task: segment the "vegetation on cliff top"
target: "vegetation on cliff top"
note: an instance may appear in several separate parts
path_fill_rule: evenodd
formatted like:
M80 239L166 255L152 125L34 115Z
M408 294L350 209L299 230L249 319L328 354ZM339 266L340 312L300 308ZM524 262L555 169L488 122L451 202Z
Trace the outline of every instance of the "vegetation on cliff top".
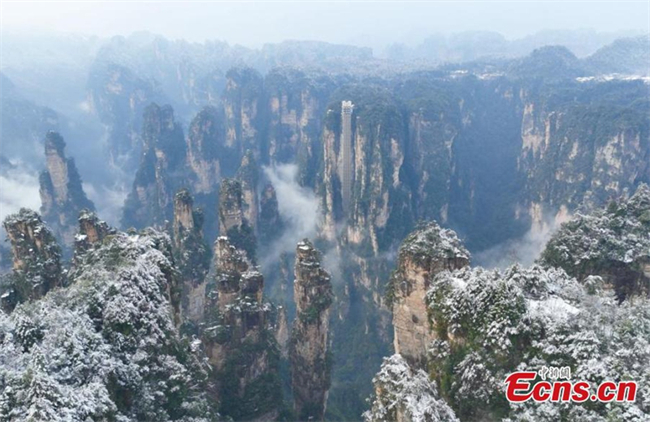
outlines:
M630 294L650 291L650 281L643 274L642 264L650 261L650 187L642 183L629 199L614 200L605 208L587 214L579 213L570 221L562 225L559 231L551 238L541 256L541 264L563 268L567 273L580 279L596 274L609 275L621 299Z
M10 315L0 313L0 399L0 420L28 419L53 421L84 420L109 420L206 421L214 419L211 402L206 393L207 369L190 343L180 337L174 322L176 311L168 292L174 290L175 275L169 251L169 239L164 235L150 230L136 235L117 234L109 236L102 246L84 255L70 276L70 286L52 291L41 300L19 305Z

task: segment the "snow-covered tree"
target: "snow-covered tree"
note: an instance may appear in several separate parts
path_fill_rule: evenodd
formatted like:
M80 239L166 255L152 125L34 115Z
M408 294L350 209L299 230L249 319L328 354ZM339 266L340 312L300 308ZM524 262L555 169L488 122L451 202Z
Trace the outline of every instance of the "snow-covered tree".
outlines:
M650 372L647 364L650 360L650 301L642 297L618 304L610 290L601 288L602 281L593 276L585 286L559 269L536 266L526 269L514 265L503 272L476 268L441 273L433 280L427 298L432 326L438 337L432 344L428 361L431 378L440 386L442 396L446 398L462 420L499 420L508 418L520 421L595 420L646 420L650 415ZM530 401L518 406L511 405L505 400L504 381L507 375L517 370L540 370L543 366L570 367L573 379L588 381L595 385L605 380L619 381L634 380L640 387L635 403L538 404Z
M440 398L435 384L430 381L427 373L422 370L413 370L402 356L396 354L385 359L378 374L373 378L373 385L375 389L375 397L371 405L371 409L364 413L363 417L366 422L390 421L411 422L454 422L458 421L453 411L444 400Z
M0 313L0 421L78 421L101 420L130 421L142 420L169 421L207 421L217 417L207 393L207 370L198 351L179 335L175 321L177 311L173 307L177 276L172 262L168 236L151 230L138 234L128 235L120 233L106 238L103 244L80 257L69 277L70 286L53 290L39 300L18 305L10 315Z
M650 280L644 272L644 267L650 266L650 187L642 183L630 198L611 202L608 207L588 214L578 214L570 221L562 225L561 229L551 238L542 254L541 263L548 266L561 267L569 274L582 280L591 275L600 275L614 287L620 300L630 295L650 293Z

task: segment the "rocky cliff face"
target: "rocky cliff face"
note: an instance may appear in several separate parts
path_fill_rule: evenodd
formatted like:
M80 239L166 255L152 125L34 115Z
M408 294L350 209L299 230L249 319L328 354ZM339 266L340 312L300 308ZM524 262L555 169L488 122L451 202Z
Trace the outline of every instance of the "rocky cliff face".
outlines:
M259 210L258 189L259 177L259 169L252 150L247 150L243 157L235 178L241 182L243 213L244 219L249 223L255 232L258 226Z
M27 301L39 299L52 289L62 285L64 280L61 261L61 251L52 232L44 223L36 212L26 209L21 209L19 213L7 216L2 223L11 244L13 259L13 266L12 273L6 278L2 280L2 290L0 294L2 308L6 311L11 311L17 304Z
M142 135L143 143L143 150L140 165L135 177L132 190L129 194L125 203L122 221L123 226L132 226L139 228L150 225L163 226L166 220L171 220L173 213L173 195L180 188L180 184L186 180L186 147L181 126L174 119L174 113L170 106L160 107L154 103L145 109Z
M229 237L233 245L247 253L248 258L254 262L256 258L255 250L256 246L255 234L249 221L245 216L245 212L244 193L242 189L242 182L237 179L224 179L221 184L220 188L219 203L219 229L221 235Z
M650 178L647 161L633 158L648 155L648 144L636 141L648 136L647 106L635 100L646 90L640 83L578 83L570 79L546 85L537 85L523 78L486 80L481 82L461 78L454 81L436 81L434 77L421 75L403 79L394 90L394 95L401 100L407 117L408 139L405 157L406 180L411 189L416 218L435 219L466 233L468 249L478 251L521 234L530 229L540 231L550 224L563 222L571 212L584 203L598 205ZM599 98L599 107L593 105L593 98Z
M206 353L212 366L216 371L214 379L218 386L217 393L222 405L221 411L237 420L248 420L252 419L271 420L276 417L282 404L282 391L279 387L278 366L279 353L270 319L272 309L270 304L263 302L263 275L251 265L245 253L231 245L227 237L219 237L216 242L214 259L215 277L208 290L208 299L203 334Z
M329 309L332 302L332 288L330 276L321 266L319 253L307 239L298 244L296 251L294 298L296 305L296 315L291 335L290 355L295 412L299 420L323 420L330 382L329 343Z
M124 166L131 168L137 166L137 160L142 147L141 131L143 122L142 118L145 108L153 101L160 101L163 96L152 83L127 67L116 63L96 63L90 72L88 80L88 102L92 111L97 114L101 121L106 126L108 133L108 144L110 163L119 167Z
M210 251L203 238L202 226L204 221L202 211L193 209L193 200L188 190L182 188L174 197L173 247L176 264L180 272L182 281L181 310L184 318L195 323L200 323L203 318L206 290L206 278L209 268Z
M529 214L533 225L540 224L546 214L550 214L558 223L566 219L567 210L572 211L581 206L589 208L600 206L610 198L619 196L627 190L633 190L640 181L648 181L650 170L647 160L637 159L650 155L650 146L642 139L647 139L650 128L644 124L646 109L637 104L629 105L617 98L612 90L620 90L616 94L634 96L635 86L613 84L609 86L590 86L577 94L578 105L556 104L558 93L540 93L527 89L520 93L524 105L521 124L522 147L518 159L518 168L525 178L525 198L529 201L520 201L521 214ZM589 107L586 103L588 95L607 95L613 97L614 101L604 101L600 108Z
M81 210L85 209L94 210L94 205L87 197L83 189L80 177L73 159L65 157L65 143L62 137L56 132L48 132L45 139L46 170L40 174L40 179L41 213L44 219L53 229L56 235L68 247L72 245L76 228L76 222Z
M318 167L321 153L320 139L322 124L330 94L336 86L334 81L328 76L317 74L307 74L301 71L293 69L276 69L267 75L264 82L264 86L268 102L268 124L267 137L269 162L273 164L290 163L297 163L299 167L299 183L304 186L313 186L316 180L314 169Z
M440 228L436 223L431 223L413 232L405 239L400 247L397 265L389 283L389 299L393 314L394 340L394 350L409 362L417 367L425 368L428 346L437 337L430 324L426 301L426 295L433 277L442 271L458 269L469 265L469 254L453 231Z
M394 240L405 235L411 223L411 201L409 188L405 185L404 172L405 141L399 110L390 104L368 104L365 110L359 107L354 138L354 182L352 188L353 196L347 229L348 242L360 248L371 250L374 255L387 248ZM375 118L378 113L382 118Z
M455 107L448 103L441 104L432 101L419 104L411 110L408 118L409 146L410 153L405 156L406 163L416 174L413 190L415 209L415 214L424 219L435 219L444 224L448 221L448 215L453 164L453 153L452 148L460 130L451 121L450 115L456 114Z
M225 235L229 230L238 228L242 226L244 221L243 210L243 204L241 182L235 179L224 179L220 189L219 212L219 225L220 233Z
M544 265L563 268L566 272L585 284L590 276L598 276L603 278L607 286L614 290L619 300L638 295L650 296L650 188L642 183L631 197L614 200L605 208L596 210L590 213L580 213L566 223L552 236L541 256L541 261Z
M338 244L338 249L353 270L354 288L361 290L368 299L380 305L380 297L372 295L381 289L385 260L379 257L394 246L395 239L402 239L413 224L412 196L407 176L405 132L398 107L393 103L395 99L383 90L357 88L347 93L355 105L352 121L353 150L351 195L349 209L344 210L341 186L343 174L341 143L341 113L340 102L329 107L323 133L323 178L318 190L324 215L320 230L320 236Z
M261 245L268 245L282 233L284 224L279 213L278 202L276 192L272 184L267 184L263 189L260 200L260 208L258 232Z
M333 105L327 112L323 143L324 162L323 195L325 217L323 231L327 238L335 238L337 220L345 225L345 242L363 257L375 256L382 250L386 250L395 239L403 237L412 222L411 199L410 188L406 182L406 170L404 166L406 138L400 112L394 103L395 99L383 90L360 90L351 92L355 106L353 117L353 178L349 210L344 213L341 196L342 162L340 139L340 104Z
M223 123L223 117L218 109L211 107L206 107L195 116L189 126L187 144L187 163L195 177L193 185L193 191L199 194L208 194L214 191L214 187L220 182L222 175L222 168L232 157L223 146L225 138L225 131Z
M367 422L380 421L409 422L421 421L448 422L459 422L455 413L441 397L435 384L431 382L426 371L412 368L402 356L396 354L384 360L380 370L373 380L375 398L370 409L362 415Z
M95 248L101 245L107 236L116 234L116 230L111 227L104 221L99 219L94 212L87 210L82 210L78 218L79 230L75 237L73 262L77 262L82 255Z
M258 158L262 144L262 135L261 130L264 123L264 114L265 110L262 104L263 98L263 78L258 72L250 68L233 68L226 73L226 87L222 95L226 126L226 146L238 150L240 158L250 148Z
M166 234L149 230L133 235L119 233L105 238L102 244L84 254L69 273L69 285L54 290L36 301L21 304L9 315L0 312L0 353L7 368L0 380L0 413L27 415L35 419L53 421L65 414L72 419L121 420L127 421L146 420L219 419L213 401L208 397L207 368L203 354L189 346L178 330L173 298L169 294L176 289L175 271ZM17 245L20 249L29 246L33 252L23 255L24 265L43 263L43 259L53 260L53 255L45 250L53 239L37 220L33 213L23 212L7 221L8 232L14 233L14 228L26 236ZM34 272L34 282L45 288L45 279ZM48 268L47 274L55 275L57 268Z

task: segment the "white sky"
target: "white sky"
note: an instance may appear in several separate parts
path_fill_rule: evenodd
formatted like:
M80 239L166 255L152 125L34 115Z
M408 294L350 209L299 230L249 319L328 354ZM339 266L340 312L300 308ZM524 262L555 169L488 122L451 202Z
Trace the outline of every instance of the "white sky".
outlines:
M32 2L28 1L10 2L2 0L2 28L10 30L50 30L107 36L116 35L127 35L135 31L145 30L172 38L183 38L193 41L216 39L252 46L289 39L307 39L366 45L374 45L397 41L415 42L432 33L450 33L471 30L490 30L500 32L508 38L517 38L545 29L575 29L590 28L604 32L627 30L650 30L650 2L646 0L631 2L564 1L508 2L479 1L413 2L404 1L384 2L317 2L313 1L277 2L197 2L193 1L119 2L60 2L54 1Z

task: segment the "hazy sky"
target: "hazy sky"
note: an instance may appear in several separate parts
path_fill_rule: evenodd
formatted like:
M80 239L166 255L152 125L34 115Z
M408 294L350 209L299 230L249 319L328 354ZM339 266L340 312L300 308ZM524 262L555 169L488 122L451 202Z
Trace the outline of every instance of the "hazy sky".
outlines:
M624 2L568 1L504 2L481 1L411 2L406 1L382 2L316 2L312 1L276 2L133 2L63 2L49 1L34 3L22 0L18 2L2 2L2 26L6 29L52 30L109 36L119 34L126 35L139 30L146 30L172 38L183 38L193 41L219 39L250 46L290 39L308 39L357 44L375 45L396 41L418 41L431 33L450 33L471 30L490 30L499 32L512 39L546 29L571 29L592 28L598 31L649 30L650 1Z

